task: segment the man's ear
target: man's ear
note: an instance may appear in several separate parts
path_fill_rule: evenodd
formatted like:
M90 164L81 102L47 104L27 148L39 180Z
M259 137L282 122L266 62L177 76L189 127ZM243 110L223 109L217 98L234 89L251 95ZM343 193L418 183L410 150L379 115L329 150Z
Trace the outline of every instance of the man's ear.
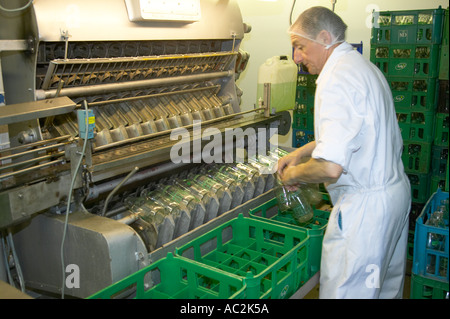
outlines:
M325 45L328 45L332 43L332 38L331 33L325 30L321 30L318 35L317 40Z

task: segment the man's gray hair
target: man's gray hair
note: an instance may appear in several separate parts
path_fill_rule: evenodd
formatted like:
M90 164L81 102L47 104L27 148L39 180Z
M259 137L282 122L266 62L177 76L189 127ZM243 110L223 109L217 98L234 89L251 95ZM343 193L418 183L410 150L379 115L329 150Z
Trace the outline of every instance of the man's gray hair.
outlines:
M326 7L316 6L308 9L301 13L297 20L293 23L288 32L296 34L304 34L308 38L315 39L322 30L326 30L331 34L333 43L345 41L345 34L347 26L339 16Z

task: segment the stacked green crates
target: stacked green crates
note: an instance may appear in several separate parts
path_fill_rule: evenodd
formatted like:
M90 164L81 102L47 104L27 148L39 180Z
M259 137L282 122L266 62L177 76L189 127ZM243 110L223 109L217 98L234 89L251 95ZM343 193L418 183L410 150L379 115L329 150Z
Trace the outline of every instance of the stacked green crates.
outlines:
M431 179L431 191L434 191L438 188L448 191L448 173L449 129L449 67L448 69L449 61L449 9L447 8L444 13L443 29L440 59L438 87L437 110L435 118L435 131L433 144L431 168L432 168Z
M293 121L292 125L293 131L293 137L292 146L298 148L314 140L314 99L316 86L315 82L317 78L317 75L313 75L302 71L300 65L297 79L297 83L295 105L293 112Z
M413 204L424 204L437 186L442 184L441 178L446 174L434 174L442 169L442 160L437 158L437 152L445 154L444 145L436 145L436 139L442 129L441 122L445 123L445 117L438 115L437 110L440 88L439 78L441 73L441 47L443 39L442 29L448 12L440 7L436 9L397 11L383 11L374 13L374 24L372 30L370 60L378 66L387 79L393 95L395 108L404 143L402 159L411 184L411 191Z

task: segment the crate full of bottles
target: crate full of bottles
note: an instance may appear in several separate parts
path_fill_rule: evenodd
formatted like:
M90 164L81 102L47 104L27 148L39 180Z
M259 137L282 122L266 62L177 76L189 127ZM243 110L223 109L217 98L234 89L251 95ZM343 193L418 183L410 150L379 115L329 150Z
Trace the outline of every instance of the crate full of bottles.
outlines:
M427 277L436 280L446 281L448 284L449 278L448 262L449 256L449 233L448 224L449 220L448 213L448 207L449 193L438 189L430 198L416 221L414 252L414 256L412 270L414 274Z
M436 9L416 10L394 11L383 11L374 13L373 25L371 39L371 44L375 45L382 44L440 44L442 40L442 29L445 11L440 7Z

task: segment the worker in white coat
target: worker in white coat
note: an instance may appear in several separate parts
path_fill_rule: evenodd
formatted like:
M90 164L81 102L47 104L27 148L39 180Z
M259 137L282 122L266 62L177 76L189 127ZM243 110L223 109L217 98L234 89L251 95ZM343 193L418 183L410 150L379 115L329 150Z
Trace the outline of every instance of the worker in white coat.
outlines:
M401 158L403 143L396 117L391 91L385 78L377 68L345 41L346 24L332 11L323 7L313 7L303 12L289 30L294 51L294 62L303 64L311 74L317 74L314 113L314 126L315 140L280 159L278 163L278 173L285 184L291 187L300 187L304 183L324 183L331 198L333 207L323 241L320 275L320 298L402 298L406 261L408 226L408 217L411 203L409 182Z

